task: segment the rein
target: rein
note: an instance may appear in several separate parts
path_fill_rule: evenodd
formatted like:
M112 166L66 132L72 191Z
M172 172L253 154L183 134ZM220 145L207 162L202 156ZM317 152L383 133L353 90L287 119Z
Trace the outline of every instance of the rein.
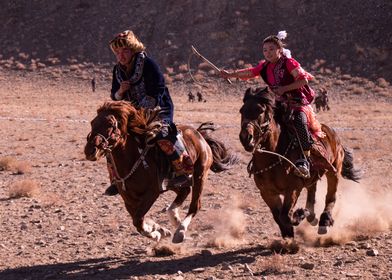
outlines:
M117 143L119 139L127 137L121 133L117 133L118 127L118 121L114 117L114 122L112 126L114 131L106 137L99 133L95 134L102 138L103 142L100 148L104 151L104 155L105 155L108 161L113 168L114 173L114 177L113 179L116 184L120 183L123 191L126 191L125 181L129 179L140 165L140 163L144 163L143 164L144 169L148 169L149 167L148 163L146 162L145 157L148 152L153 145L146 144L145 148L143 150L139 148L138 149L140 155L136 162L133 165L129 173L123 177L120 176L112 154L112 151L114 147L115 143ZM109 139L115 139L117 141L110 145ZM91 132L88 137L90 139ZM137 143L139 141L136 139Z
M111 150L106 154L106 156L108 160L113 167L114 171L114 178L113 178L115 183L120 183L123 191L126 191L125 181L129 179L140 165L140 163L144 163L143 164L144 169L148 169L149 167L148 163L146 162L145 157L148 152L152 146L153 145L146 145L146 147L142 150L138 148L140 155L139 157L132 167L130 171L126 176L122 177L119 175Z
M295 164L290 160L286 157L287 154L291 147L293 143L293 140L291 140L286 150L283 155L270 151L268 151L262 148L258 148L262 139L260 136L270 131L270 121L268 120L263 123L259 124L255 121L249 123L248 125L252 125L255 129L256 128L259 134L259 138L256 142L253 149L252 154L253 156L257 153L265 153L274 155L278 156L279 160L266 167L262 169L255 171L253 169L253 157L252 158L248 164L247 169L249 176L263 173L270 170L276 166L282 163L282 159L289 163L292 167L298 171L299 171Z

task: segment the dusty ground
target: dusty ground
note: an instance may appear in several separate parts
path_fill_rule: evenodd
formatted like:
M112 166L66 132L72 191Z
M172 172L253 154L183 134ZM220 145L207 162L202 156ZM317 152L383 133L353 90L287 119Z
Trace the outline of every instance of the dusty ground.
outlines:
M181 83L169 85L176 107L175 118L177 122L190 123L196 126L201 122L212 120L221 128L214 134L242 158L240 164L230 171L219 174L210 173L203 197L202 209L191 225L185 244L173 246L166 240L158 244L139 235L133 227L120 197L109 197L101 195L108 184L105 162L89 162L84 159L83 149L90 121L95 115L97 107L108 99L108 84L99 84L97 93L91 92L88 82L70 78L47 79L42 75L17 73L11 74L1 73L0 78L0 167L5 170L0 171L0 279L271 279L392 279L392 198L391 194L392 138L391 88L378 88L376 92L364 85L360 90L356 89L357 80L346 77L345 81L326 80L331 94L331 111L319 113L319 119L337 129L345 145L354 149L355 163L366 172L360 185L342 179L335 214L336 224L327 236L318 237L315 229L305 224L298 227L296 239L300 250L295 254L274 254L270 249L276 240L280 240L277 227L246 170L250 156L244 152L238 140L239 114L243 92L248 85L242 82L230 87L220 82L212 83L209 89L204 89L207 103L188 103L186 97L189 87ZM172 193L164 193L147 215L159 223L168 224L167 215L160 212L173 198ZM326 182L321 181L318 193L318 214L323 206ZM172 255L162 256L166 248ZM297 205L303 206L303 198ZM15 198L18 194L29 195Z

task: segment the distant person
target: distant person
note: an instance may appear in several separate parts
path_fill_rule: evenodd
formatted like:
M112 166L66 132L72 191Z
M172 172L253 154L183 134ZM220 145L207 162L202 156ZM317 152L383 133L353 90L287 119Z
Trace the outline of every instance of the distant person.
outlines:
M152 109L158 106L162 109L160 117L164 125L162 130L157 137L157 143L160 148L168 157L171 161L176 177L171 180L171 185L176 186L180 186L190 181L190 177L193 172L193 163L182 142L177 136L177 130L173 120L173 114L174 106L167 87L166 87L163 75L157 64L146 54L144 45L135 35L132 31L128 30L116 35L110 42L110 47L117 59L117 63L113 69L111 96L112 100L125 100L133 103L136 107L143 108ZM109 195L113 195L118 194L116 186L112 184L105 193Z
M194 102L195 100L195 96L190 90L188 93L188 102Z
M203 102L203 98L202 93L198 91L197 94L198 102Z
M289 50L284 48L285 44L283 42L287 35L286 31L281 31L276 35L272 35L265 38L262 44L262 50L265 60L261 60L257 66L249 68L237 70L230 73L224 70L220 71L223 78L234 78L247 79L261 76L264 81L270 88L275 93L277 110L286 108L293 113L293 123L299 139L298 139L302 148L304 156L296 161L296 165L300 172L298 175L302 177L308 177L310 173L309 170L310 166L308 160L313 141L307 125L310 126L322 136L321 125L317 120L310 104L314 97L314 91L308 86L308 81L313 79L314 77L303 69L299 63L292 57Z
M91 81L92 91L93 92L95 92L96 88L96 81L94 76Z

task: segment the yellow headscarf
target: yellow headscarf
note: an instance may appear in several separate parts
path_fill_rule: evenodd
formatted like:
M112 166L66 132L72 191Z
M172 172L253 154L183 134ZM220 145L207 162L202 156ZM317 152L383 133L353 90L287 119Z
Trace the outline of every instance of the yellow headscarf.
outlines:
M116 49L122 47L127 47L132 50L131 51L135 53L137 52L141 52L145 50L145 48L143 44L135 35L132 31L128 30L127 30L118 34L111 40L109 44L112 51L115 52Z

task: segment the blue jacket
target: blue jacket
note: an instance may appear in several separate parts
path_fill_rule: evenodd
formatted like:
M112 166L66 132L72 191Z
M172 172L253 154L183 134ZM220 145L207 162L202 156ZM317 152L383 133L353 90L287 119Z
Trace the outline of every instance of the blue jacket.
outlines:
M164 77L157 64L143 52L136 54L131 72L129 76L120 64L116 64L113 69L113 74L111 94L112 100L116 100L115 95L120 88L121 81L129 80L131 83L131 88L124 95L123 99L131 102L139 107L148 108L153 108L157 106L161 107L162 111L160 115L161 119L171 124L173 121L173 116L174 106L167 87L165 85Z

